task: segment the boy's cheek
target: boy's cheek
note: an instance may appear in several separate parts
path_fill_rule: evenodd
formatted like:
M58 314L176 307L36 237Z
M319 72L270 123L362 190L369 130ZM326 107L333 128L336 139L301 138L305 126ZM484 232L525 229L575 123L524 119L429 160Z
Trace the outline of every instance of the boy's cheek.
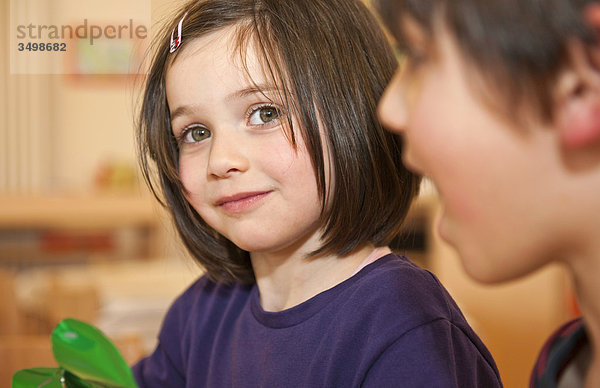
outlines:
M402 90L404 99L406 102L406 107L408 112L412 112L415 110L417 102L423 86L423 75L406 75L403 90Z

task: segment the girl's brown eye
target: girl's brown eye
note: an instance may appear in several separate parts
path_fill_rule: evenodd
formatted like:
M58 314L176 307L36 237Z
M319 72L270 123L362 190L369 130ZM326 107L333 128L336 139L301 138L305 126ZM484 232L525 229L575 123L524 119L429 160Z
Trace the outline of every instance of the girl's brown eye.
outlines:
M211 131L206 128L200 125L192 125L185 130L182 137L184 143L193 143L200 142L206 139L211 137Z
M258 108L251 112L249 119L249 123L252 125L261 125L269 123L279 118L281 114L280 110L273 106L264 106Z
M277 109L272 107L268 107L270 108L265 108L260 110L260 117L263 122L270 122L270 121L279 117L279 113Z

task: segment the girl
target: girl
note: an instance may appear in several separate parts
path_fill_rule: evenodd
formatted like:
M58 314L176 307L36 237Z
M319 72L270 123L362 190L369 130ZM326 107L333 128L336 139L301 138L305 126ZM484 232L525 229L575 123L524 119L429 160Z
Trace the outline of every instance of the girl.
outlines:
M376 23L360 0L194 0L183 6L160 38L145 90L139 127L142 167L156 195L160 189L185 246L208 272L175 301L164 321L156 351L133 368L141 387L260 386L344 387L357 386L500 386L500 380L493 359L434 276L391 252L387 245L399 232L402 221L418 188L419 178L402 168L399 138L384 131L376 120L376 104L397 63ZM151 162L157 167L156 182L150 179Z
M435 182L445 207L439 226L440 235L458 250L465 269L475 279L489 283L507 281L524 276L551 262L563 263L572 276L583 318L567 323L554 334L543 349L531 378L531 387L600 387L600 125L600 1L511 0L484 2L477 0L434 1L406 0L382 0L389 25L407 56L404 71L396 76L381 102L380 111L383 122L395 131L402 132L407 143L405 159L411 168L427 175Z

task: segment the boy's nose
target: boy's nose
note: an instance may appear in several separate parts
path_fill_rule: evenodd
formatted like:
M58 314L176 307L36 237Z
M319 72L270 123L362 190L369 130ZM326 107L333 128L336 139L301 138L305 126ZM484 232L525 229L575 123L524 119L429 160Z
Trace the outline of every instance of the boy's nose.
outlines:
M208 174L217 178L225 178L237 172L243 172L247 170L249 166L249 160L244 151L245 147L243 143L243 139L238 136L227 135L222 131L217 135L213 135L211 141L209 158L208 163Z
M404 131L407 123L407 109L403 93L402 94L401 76L399 71L397 71L385 90L378 107L378 116L382 124L389 130L393 132L400 133Z

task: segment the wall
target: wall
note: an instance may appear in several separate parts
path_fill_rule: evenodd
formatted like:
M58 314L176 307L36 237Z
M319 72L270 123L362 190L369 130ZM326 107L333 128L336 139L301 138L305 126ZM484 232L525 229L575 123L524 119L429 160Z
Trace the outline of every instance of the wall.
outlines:
M134 126L134 78L124 76L92 76L78 77L67 75L20 75L10 74L8 55L2 55L0 62L0 175L0 193L34 193L86 191L90 189L99 166L110 160L123 161L135 167ZM100 2L81 1L77 3L80 9L72 8L73 1L59 0L59 4L51 10L27 8L23 2L17 3L23 8L22 12L60 12L62 19L79 21L92 4L101 4L105 8L94 9L89 18L111 22L111 16L119 13L127 15L129 2L106 1ZM10 8L10 0L0 0L0 21L3 27L0 31L0 47L3 53L8 53L12 46L9 42L9 15L16 10ZM152 0L151 5L152 28L170 12L180 0Z

